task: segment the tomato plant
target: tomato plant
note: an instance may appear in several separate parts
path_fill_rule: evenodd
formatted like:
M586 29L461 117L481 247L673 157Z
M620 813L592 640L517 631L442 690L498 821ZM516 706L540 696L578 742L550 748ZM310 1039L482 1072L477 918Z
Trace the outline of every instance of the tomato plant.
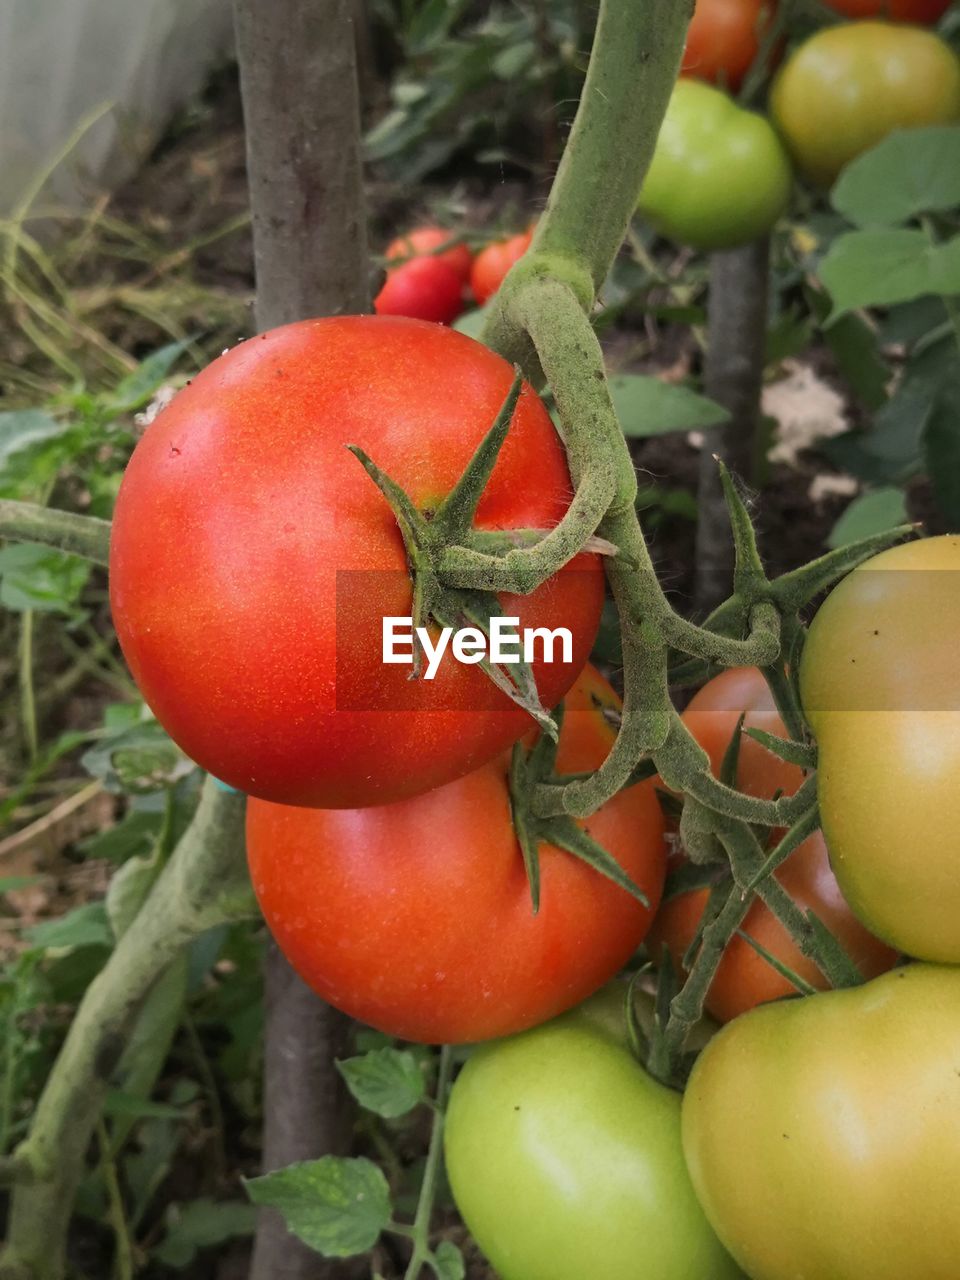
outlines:
M438 257L427 256L414 258L400 266L388 271L386 280L374 302L374 309L378 315L402 316L444 324L452 323L463 310L463 288L461 278L454 269Z
M794 1280L799 1276L849 1280L953 1279L960 1254L960 1220L955 1212L960 1175L960 1110L957 1106L957 1063L960 1059L960 970L911 964L860 987L766 1006L734 1021L710 1041L693 1070L683 1104L683 1146L694 1187L713 1227L752 1280Z
M741 108L722 91L692 79L681 79L674 89L641 193L638 210L661 233L697 249L716 249L746 242L769 231L786 208L791 188L791 168L784 148L766 118Z
M774 10L771 0L698 0L689 29L680 74L710 81L737 91L758 54L761 40L770 23Z
M446 659L434 681L409 681L410 667L383 665L382 618L412 614L412 590L405 546L394 512L346 445L365 447L421 509L434 510L454 485L505 401L514 374L508 363L465 335L410 319L346 317L297 323L243 343L202 372L151 425L136 448L121 485L111 543L111 602L118 635L135 678L162 725L192 758L230 785L279 802L343 807L386 802L440 785L492 758L529 729L531 719L476 668ZM554 426L536 395L526 390L475 517L481 529L547 528L559 521L569 500L569 473ZM604 581L595 557L583 556L528 597L500 596L503 609L526 625L563 625L573 634L572 662L535 662L532 667L543 705L556 705L585 662L598 624Z
M880 141L894 130L952 122L960 118L960 61L943 39L928 31L876 21L829 26L817 32L795 50L777 76L771 95L771 111L800 169L814 182L829 185L848 162Z
M469 247L463 243L450 243L455 240L453 233L443 227L429 226L420 226L391 241L385 252L387 262L430 256L450 267L465 285L469 279L472 257Z
M960 934L956 928L960 899L954 852L960 827L960 686L954 640L960 623L960 537L952 535L911 542L882 553L855 571L829 595L812 622L800 669L803 704L819 743L818 793L823 826L840 886L855 912L874 932L908 954L931 960L960 962Z
M528 251L532 238L532 231L528 230L510 238L492 243L480 251L474 259L470 275L471 290L478 305L482 305L496 293L510 269Z
M616 972L639 945L659 901L665 870L664 822L650 782L619 793L588 821L591 836L612 854L649 900L649 908L571 854L545 843L541 847L541 904L536 915L512 819L507 760L501 758L442 788L398 804L352 811L308 809L250 801L248 809L248 851L252 881L267 923L295 969L324 999L364 1022L402 1038L434 1043L480 1040L524 1029L578 1003ZM588 667L567 697L557 767L563 774L591 770L603 763L616 735L604 713L620 706L615 694L597 672Z
M896 21L921 25L932 25L940 19L950 6L951 0L825 0L826 4L832 9L853 19L859 19L876 17Z
M582 1280L589 1276L616 1276L620 1280L707 1280L732 1280L741 1274L711 1232L691 1188L680 1147L680 1097L645 1074L622 1041L587 1012L578 1010L534 1030L479 1049L471 1057L453 1086L445 1129L445 1153L449 1179L459 1211L502 1280Z
M761 1003L795 994L795 987L752 946L743 933L814 988L825 989L828 983L816 964L803 953L765 903L758 898L752 903L738 932L728 943L709 990L705 1006L714 1017L724 1023ZM871 978L894 964L898 954L870 934L858 921L843 898L830 865L826 844L818 832L802 843L775 874L800 909L814 912L839 940L864 977ZM741 714L745 713L744 728L758 728L781 738L787 735L765 680L757 668L731 669L710 680L692 699L682 718L710 757L713 770L717 774ZM656 963L662 946L667 946L676 970L682 973L682 960L696 934L709 897L709 888L699 888L669 896L662 904L648 937L648 946ZM749 736L741 736L736 783L746 794L768 798L780 791L793 795L804 777L799 767L782 761ZM678 869L686 863L681 853L670 858L671 869Z

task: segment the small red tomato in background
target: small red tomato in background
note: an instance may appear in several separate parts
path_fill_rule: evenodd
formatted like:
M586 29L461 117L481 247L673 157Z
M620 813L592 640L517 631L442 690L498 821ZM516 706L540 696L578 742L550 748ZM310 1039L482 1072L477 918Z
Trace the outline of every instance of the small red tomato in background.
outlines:
M461 279L451 267L437 257L415 258L388 272L386 281L374 302L375 311L379 315L403 316L448 325L459 316L463 309L463 287Z
M737 91L759 51L761 40L773 17L774 7L770 0L698 0L689 29L680 74L709 81ZM771 57L771 66L776 59Z
M883 18L893 21L929 25L936 23L950 6L951 0L823 0L832 9L853 19L873 17Z
M481 306L497 292L510 269L526 252L532 241L533 230L528 230L513 237L490 244L478 253L473 262L470 277L470 284L476 302Z
M650 908L582 861L546 843L540 844L541 904L536 916L512 819L508 780L509 756L503 756L458 781L403 803L350 811L306 809L249 800L246 841L252 882L269 928L295 970L327 1002L390 1035L428 1043L477 1041L510 1034L547 1020L584 1000L619 970L642 941L660 898L665 872L664 824L652 783L639 784L617 794L582 826L614 857L648 899ZM608 754L616 734L604 711L621 705L607 682L588 665L566 699L557 766L561 774L596 770Z
M454 239L454 233L441 227L427 226L415 228L392 241L386 249L385 257L388 262L399 260L403 262L410 259L428 256L447 265L464 284L468 283L472 261L472 255L468 246L462 243L452 244L449 249L437 251Z
M864 977L872 978L892 967L899 954L877 939L852 915L830 867L826 844L819 831L803 843L774 874L803 912L811 909L839 940ZM709 682L692 700L682 718L710 758L716 774L741 713L746 712L745 724L782 737L787 735L766 683L757 668L730 669ZM794 986L765 960L745 938L734 935L724 952L706 1001L708 1012L724 1023L762 1003L796 993ZM678 971L682 969L682 958L693 939L710 895L706 887L673 896L663 903L647 938L655 964L665 944ZM740 929L817 990L827 989L827 981L812 960L802 954L787 931L762 902L754 900ZM753 796L771 798L778 789L792 795L804 779L801 769L780 760L747 736L742 737L737 775L738 788ZM682 864L683 854L671 855L671 867Z

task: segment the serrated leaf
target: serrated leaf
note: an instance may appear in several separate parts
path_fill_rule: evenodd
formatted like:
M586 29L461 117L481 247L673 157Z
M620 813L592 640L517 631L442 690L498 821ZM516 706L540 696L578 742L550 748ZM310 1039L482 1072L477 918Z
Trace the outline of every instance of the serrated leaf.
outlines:
M836 210L861 227L897 226L920 214L952 209L960 204L960 125L940 125L893 132L877 145L859 156L844 169L831 194L831 201Z
M311 1248L328 1257L346 1257L369 1250L392 1218L389 1188L383 1173L378 1166L368 1159L326 1156L317 1160L302 1162L244 1183L252 1201L258 1205L273 1207L281 1212L290 1231Z
M853 500L834 525L827 539L827 544L831 549L845 546L864 538L896 527L906 522L907 513L904 495L900 488L886 487L868 492Z
M853 231L841 236L835 241L820 265L819 275L834 304L832 318L863 307L893 305L931 294L944 296L960 293L960 236L939 244L932 244L923 231L907 229Z
M83 904L61 918L40 923L25 931L25 936L34 947L42 949L66 948L73 949L95 946L112 947L114 939L103 902Z
M70 427L69 422L56 420L43 411L34 409L22 410L0 413L0 469L11 455L36 443L64 434Z
M76 603L89 577L91 566L87 561L46 547L30 544L13 544L0 549L0 605L14 612L32 610L73 614Z
M252 1206L238 1202L217 1202L207 1199L198 1199L185 1204L169 1226L165 1237L152 1255L158 1262L181 1271L192 1263L198 1250L218 1245L231 1239L252 1234L255 1227L256 1213Z
M641 438L674 432L704 429L719 425L729 420L728 410L684 386L664 382L652 376L625 374L609 378L609 388L624 434L629 438Z
M423 1101L425 1095L424 1078L413 1053L386 1046L337 1063L337 1067L354 1097L361 1106L384 1118L396 1118L407 1113Z
M465 1263L462 1252L453 1242L446 1240L439 1244L433 1254L432 1266L439 1280L465 1280L466 1272Z
M108 411L116 415L132 412L145 406L162 384L179 357L190 346L190 339L171 343L155 351L117 385L107 405Z

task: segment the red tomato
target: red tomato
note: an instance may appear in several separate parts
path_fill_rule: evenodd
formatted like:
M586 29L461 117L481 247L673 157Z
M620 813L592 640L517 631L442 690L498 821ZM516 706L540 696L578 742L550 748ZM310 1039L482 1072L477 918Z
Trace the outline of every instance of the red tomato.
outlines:
M817 833L799 846L775 875L801 909L812 909L839 939L864 977L872 978L894 966L898 954L868 932L852 914L837 885L822 835ZM715 773L742 711L748 710L746 725L785 737L785 730L763 677L755 668L729 670L712 680L693 698L682 719L710 756ZM708 994L706 1009L724 1023L757 1005L795 993L795 988L758 954L744 938L736 936L729 943ZM666 899L650 931L648 943L655 962L666 944L677 970L693 938L710 894L703 888ZM823 991L828 984L816 965L799 951L786 930L763 903L755 899L740 929L811 985ZM747 737L742 738L737 780L739 788L752 795L768 798L779 788L792 795L804 778L800 768L782 762ZM683 855L671 855L671 865L681 864Z
M532 240L532 230L528 230L508 239L492 243L478 253L473 263L470 276L471 289L478 304L482 305L497 292L510 269L526 252Z
M536 917L511 815L505 756L447 786L396 805L352 811L321 811L251 801L248 806L247 843L252 881L269 928L294 968L326 1001L390 1035L425 1042L468 1042L510 1034L541 1022L579 1003L621 968L642 940L653 914L628 893L569 853L541 844L541 906ZM583 825L618 861L655 908L661 894L665 867L663 822L651 783L619 793ZM595 770L607 756L616 733L602 711L620 703L600 674L588 666L568 697L557 762L560 772Z
M415 258L388 272L386 281L373 303L377 315L402 316L449 325L463 311L463 288L461 279L451 267L437 257Z
M464 284L468 283L472 261L472 255L468 246L462 243L454 244L448 249L441 252L435 252L453 239L453 233L441 227L427 226L416 228L392 241L386 250L385 256L388 261L409 259L417 257L430 256L450 267Z
M500 409L514 377L509 364L474 340L449 329L401 318L339 317L289 325L238 345L198 376L151 425L133 453L118 498L111 543L111 603L121 644L138 685L163 726L196 762L236 788L283 803L345 807L388 802L441 785L495 757L530 728L530 718L475 668L445 657L434 681L410 680L410 667L383 665L382 618L411 615L412 590L404 546L394 513L346 445L363 447L406 491L415 505L428 510L449 493ZM572 482L555 428L538 397L526 387L474 522L482 529L547 528L557 523L569 503ZM567 627L573 636L572 662L532 664L543 705L555 706L587 661L603 603L603 574L596 557L583 555L528 597L501 596L501 608L527 626Z
M761 40L773 16L774 6L771 0L698 0L689 30L680 73L715 83L736 91L758 54Z
M878 17L890 20L923 25L931 25L937 22L950 6L951 0L825 0L826 4L836 11L854 19Z

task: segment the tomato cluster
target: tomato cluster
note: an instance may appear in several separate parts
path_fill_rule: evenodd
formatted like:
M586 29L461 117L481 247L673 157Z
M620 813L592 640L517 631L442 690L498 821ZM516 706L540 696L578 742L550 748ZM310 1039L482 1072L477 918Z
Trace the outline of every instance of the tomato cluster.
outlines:
M391 242L386 249L387 278L375 300L375 310L378 315L402 316L451 325L462 313L469 297L480 307L496 293L510 269L528 249L532 240L533 228L513 236L488 243L475 254L465 242L446 229L435 226L419 226Z
M960 63L951 47L935 33L921 28L940 19L950 0L826 0L832 8L852 21L824 27L793 48L780 71L775 70L787 46L775 0L697 0L678 82L669 105L638 204L638 212L660 233L698 250L717 250L745 243L768 232L787 209L792 185L792 164L814 185L829 186L847 163L897 129L954 122L960 118ZM769 80L769 117L741 106L729 95L754 82L761 84Z

